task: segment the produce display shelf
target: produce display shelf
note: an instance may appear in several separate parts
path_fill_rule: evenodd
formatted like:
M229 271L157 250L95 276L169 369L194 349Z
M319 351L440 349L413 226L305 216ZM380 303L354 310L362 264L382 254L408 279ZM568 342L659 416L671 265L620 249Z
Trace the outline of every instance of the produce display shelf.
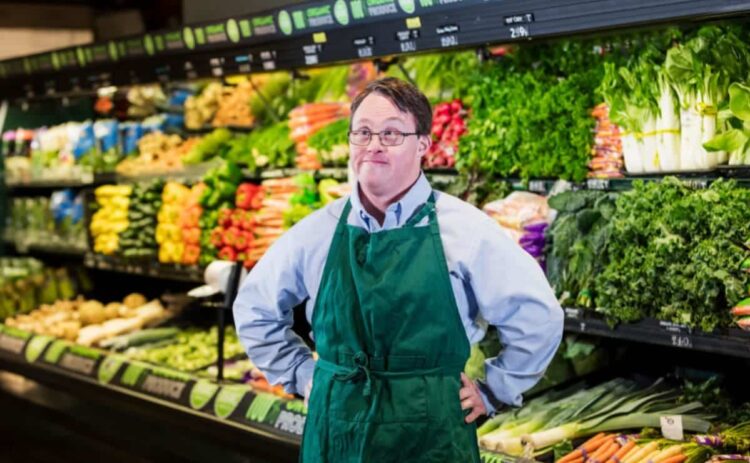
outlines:
M103 398L108 402L115 400L146 411L162 420L176 420L181 424L216 433L235 436L251 446L248 455L255 455L260 450L272 455L273 459L260 461L289 462L297 461L306 415L301 400L285 400L266 393L257 393L247 386L239 384L220 384L177 371L140 362L129 361L118 354L82 346L47 336L35 335L0 324L0 368L89 399ZM481 449L482 463L515 463L519 459L506 455Z
M55 179L31 180L27 182L18 182L6 183L5 185L9 193L16 194L32 193L36 190L63 189L66 188L83 188L100 185L106 183L116 180L114 174L93 174L77 179Z
M88 398L97 396L119 401L147 410L165 420L170 419L200 427L211 433L227 432L253 445L255 452L273 454L273 459L261 461L295 462L305 419L305 412L301 400L286 400L264 393L257 393L247 386L240 384L220 384L176 371L139 362L132 362L119 355L78 345L58 339L36 335L0 325L0 369L17 373L43 383L67 388L71 392Z
M42 255L53 255L72 258L83 258L87 250L84 248L52 243L46 244L40 243L26 244L22 244L9 240L4 240L5 244L14 248L19 254Z
M715 170L694 172L672 172L630 175L620 178L591 178L584 181L570 184L575 189L585 189L617 192L631 190L635 181L650 182L661 181L667 176L675 176L690 186L696 188L705 188L718 179L727 178L734 180L739 186L750 188L750 167L721 166ZM21 195L39 193L43 190L54 189L92 187L110 183L134 183L160 179L191 183L199 181L215 163L210 161L200 165L196 165L184 170L133 175L111 174L101 174L96 176L90 182L62 181L31 182L22 184L8 185L10 195ZM296 168L274 168L254 171L243 169L243 176L246 181L260 182L264 180L290 177L310 171L316 179L331 178L341 181L348 181L348 169L344 167L325 167L315 170L304 170ZM514 190L529 191L541 194L549 194L559 180L551 179L536 179L524 180L517 178L497 178L509 182ZM446 188L460 175L455 169L425 169L425 174L437 188Z
M565 308L565 331L569 333L576 333L661 346L668 346L677 348L741 358L750 358L750 334L738 328L731 328L711 333L707 333L681 325L653 319L646 319L634 323L618 325L612 329L603 319L588 314L583 309Z
M250 16L240 16L209 22L27 56L0 62L0 93L3 97L26 98L46 97L114 85L154 82L167 82L254 72L285 70L434 50L447 50L578 34L600 30L661 24L681 20L736 16L750 12L750 0L668 0L657 2L646 0L619 2L612 0L549 0L488 2L484 0L388 0L372 3L361 0L324 0L272 9Z
M115 257L88 252L84 256L84 266L95 269L143 276L168 280L172 280L196 283L202 283L204 269L198 266L165 265L153 261L143 260L133 260L131 261Z

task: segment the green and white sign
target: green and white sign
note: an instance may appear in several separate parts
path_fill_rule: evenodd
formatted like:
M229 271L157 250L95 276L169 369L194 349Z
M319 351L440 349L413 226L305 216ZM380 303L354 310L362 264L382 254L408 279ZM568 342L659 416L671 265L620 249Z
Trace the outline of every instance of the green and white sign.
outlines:
M203 408L215 395L219 387L217 384L202 380L194 384L190 393L189 401L192 408L198 410Z
M150 56L154 55L155 51L155 47L153 39L150 35L146 35L143 40L143 43L146 53Z
M285 10L281 10L278 15L278 24L281 31L286 35L290 35L293 31L293 25L292 20L290 14Z
M249 390L247 386L241 385L237 385L235 386L223 386L216 397L214 404L214 411L215 415L221 418L228 418L237 408L242 400Z
M336 21L340 24L345 26L348 25L350 20L348 8L345 0L337 0L335 4L333 10Z
M65 341L60 340L56 340L47 350L44 356L45 362L52 364L57 364L65 351L68 349L69 343Z
M231 42L236 43L240 40L241 36L239 26L235 19L229 19L226 24L226 32L227 36Z
M53 338L46 336L36 336L30 340L26 347L25 352L25 357L29 363L33 363L39 358L46 347L52 342Z
M415 1L413 0L399 0L399 4L402 10L408 14L413 14L415 10Z
M186 26L183 30L183 40L185 44L186 47L191 50L195 48L195 39L192 28Z
M100 365L98 369L97 375L98 379L101 383L106 384L110 383L111 381L120 369L124 362L123 359L116 356L108 356Z

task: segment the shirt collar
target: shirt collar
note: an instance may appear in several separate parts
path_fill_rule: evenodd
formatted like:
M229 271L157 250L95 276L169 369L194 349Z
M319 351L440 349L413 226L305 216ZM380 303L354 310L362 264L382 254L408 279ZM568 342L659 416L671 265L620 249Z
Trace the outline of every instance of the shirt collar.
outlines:
M400 227L413 215L415 211L427 201L432 191L432 187L423 172L414 184L400 200L388 206L382 228L387 229ZM352 208L356 215L358 222L366 229L371 232L377 231L381 228L377 221L364 209L361 202L359 192L358 182L352 190L350 197Z

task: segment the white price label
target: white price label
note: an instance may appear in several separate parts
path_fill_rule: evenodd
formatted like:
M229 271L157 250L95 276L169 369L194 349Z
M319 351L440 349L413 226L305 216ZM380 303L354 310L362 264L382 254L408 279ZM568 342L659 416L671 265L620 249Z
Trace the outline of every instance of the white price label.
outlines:
M662 435L667 439L678 441L684 440L683 425L681 415L675 415L673 416L664 416L660 417Z

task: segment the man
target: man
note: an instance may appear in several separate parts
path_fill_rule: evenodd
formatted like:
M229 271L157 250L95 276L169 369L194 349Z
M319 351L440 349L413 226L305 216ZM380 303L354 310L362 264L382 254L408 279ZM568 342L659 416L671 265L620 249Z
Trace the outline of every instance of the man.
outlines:
M372 82L352 103L349 140L352 166L357 179L351 194L310 215L280 238L253 269L240 291L234 309L237 331L255 365L265 373L269 381L310 400L300 459L305 463L383 462L479 463L475 420L483 414L492 413L503 403L519 407L522 393L537 383L558 347L562 332L562 312L537 262L503 234L493 220L469 204L433 190L419 167L430 146L431 110L426 97L413 86L392 77ZM504 349L499 357L486 361L486 383L473 383L462 372L473 342L483 339L488 323L497 326ZM291 329L293 308L307 299L306 312L320 359L315 362L310 351Z

